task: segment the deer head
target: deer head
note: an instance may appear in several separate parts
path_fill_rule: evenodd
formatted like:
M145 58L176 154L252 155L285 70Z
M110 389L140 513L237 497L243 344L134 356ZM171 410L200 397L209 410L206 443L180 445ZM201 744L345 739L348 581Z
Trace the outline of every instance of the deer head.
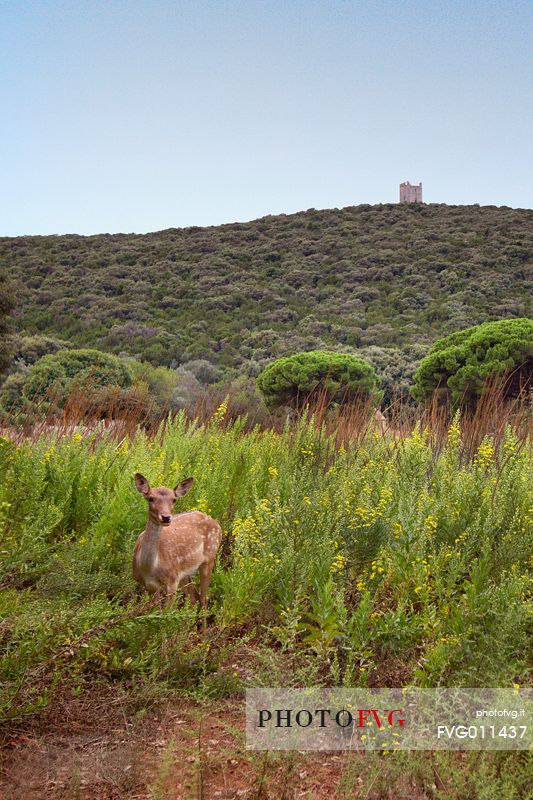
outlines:
M149 519L157 525L167 526L171 523L174 504L177 498L184 495L190 490L194 479L190 477L180 482L172 489L164 487L158 487L152 488L146 478L141 473L135 473L135 484L137 489L145 498L148 504L148 513Z

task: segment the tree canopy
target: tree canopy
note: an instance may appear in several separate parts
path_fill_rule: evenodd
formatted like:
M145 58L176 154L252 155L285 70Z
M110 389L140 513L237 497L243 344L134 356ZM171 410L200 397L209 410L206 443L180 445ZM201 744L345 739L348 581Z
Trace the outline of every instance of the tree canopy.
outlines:
M507 396L515 396L523 388L531 385L533 373L533 319L518 318L484 323L455 333L436 342L421 363L415 375L415 385L412 390L413 397L423 402L429 400L436 391L440 399L450 400L453 406L475 404L491 376L507 377L505 392Z
M366 400L379 397L379 382L373 367L351 354L317 350L283 357L273 362L258 376L257 385L269 407L290 406L298 409L324 392L328 403L352 402L357 399Z

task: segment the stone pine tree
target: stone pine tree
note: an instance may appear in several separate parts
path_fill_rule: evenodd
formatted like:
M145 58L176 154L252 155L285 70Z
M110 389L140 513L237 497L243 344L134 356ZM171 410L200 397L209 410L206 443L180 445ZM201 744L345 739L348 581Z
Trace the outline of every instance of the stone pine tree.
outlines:
M533 380L533 320L526 318L515 318L488 322L454 333L436 342L421 363L415 375L415 384L412 390L413 396L421 402L428 402L435 393L440 401L451 402L452 407L465 406L474 406L493 379L499 379L502 383L505 398L513 398L530 390Z
M378 400L380 396L379 381L373 367L351 354L328 351L310 351L280 358L268 365L258 377L257 384L269 408L287 406L297 409L322 397L328 404L338 404L357 401L370 402Z
M15 302L13 288L5 271L0 269L0 374L4 373L11 362L13 351L12 324L11 314L14 308Z

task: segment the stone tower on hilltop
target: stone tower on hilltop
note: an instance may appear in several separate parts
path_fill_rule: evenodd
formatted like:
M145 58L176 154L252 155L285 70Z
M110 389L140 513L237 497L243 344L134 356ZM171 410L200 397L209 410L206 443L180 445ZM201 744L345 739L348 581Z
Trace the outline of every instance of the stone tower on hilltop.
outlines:
M400 184L400 203L422 203L422 185L421 181L418 185L412 185L407 181Z

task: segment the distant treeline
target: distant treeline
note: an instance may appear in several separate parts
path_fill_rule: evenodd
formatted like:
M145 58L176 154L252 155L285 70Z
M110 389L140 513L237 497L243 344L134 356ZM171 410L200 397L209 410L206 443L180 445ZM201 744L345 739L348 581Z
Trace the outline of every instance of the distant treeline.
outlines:
M533 211L494 206L388 205L354 207L267 217L247 223L205 228L172 229L147 235L52 236L0 238L0 261L14 277L17 297L17 326L19 333L56 335L75 345L128 354L156 365L175 367L202 360L212 365L211 380L244 374L254 378L271 359L298 351L325 348L358 353L378 370L387 391L407 389L417 365L434 341L450 333L489 320L531 316L531 284L533 257Z

